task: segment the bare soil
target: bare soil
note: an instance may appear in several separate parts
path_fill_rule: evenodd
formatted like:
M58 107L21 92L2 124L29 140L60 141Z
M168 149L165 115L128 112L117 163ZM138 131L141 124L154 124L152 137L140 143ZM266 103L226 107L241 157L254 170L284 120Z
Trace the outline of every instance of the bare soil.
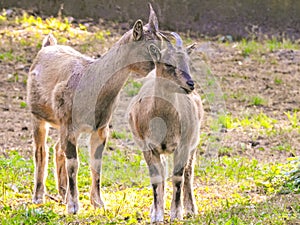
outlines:
M197 41L199 46L198 50L203 55L203 59L210 69L212 74L216 79L224 95L227 112L235 117L245 114L253 115L263 113L277 120L278 131L289 123L285 112L300 111L300 50L280 50L263 52L255 56L244 57L236 43L225 44L217 41L194 39L191 41ZM37 47L23 47L18 43L11 43L11 46L0 44L0 53L11 51L15 55L21 55L26 59L21 62L15 59L10 60L0 59L0 153L5 154L6 151L14 149L21 151L26 156L32 156L32 143L29 107L23 107L26 97L26 83L28 70L37 52ZM279 132L272 135L267 135L256 130L239 128L235 129L223 129L222 145L234 150L225 154L231 155L242 155L268 161L277 160L283 160L287 157L298 155L300 150L300 134L294 131L290 132ZM119 107L114 114L112 129L127 130L127 123L124 119L124 113L130 98L123 90ZM124 31L122 25L113 25L110 29L113 33L104 44L107 49ZM0 25L0 33L1 39L9 39L3 31L7 29L20 29L20 38L25 38L30 34L21 32L21 28L4 25ZM254 96L259 96L266 102L261 105L252 105L250 99ZM86 54L97 57L98 53L103 54L105 47L99 53L96 45L94 49ZM276 146L282 146L285 142L291 146L289 150L276 150ZM211 133L206 120L204 121L203 132ZM71 43L72 47L80 51L80 43ZM205 103L207 115L210 115L210 107ZM55 130L50 130L50 134L55 134ZM53 144L55 140L49 142Z

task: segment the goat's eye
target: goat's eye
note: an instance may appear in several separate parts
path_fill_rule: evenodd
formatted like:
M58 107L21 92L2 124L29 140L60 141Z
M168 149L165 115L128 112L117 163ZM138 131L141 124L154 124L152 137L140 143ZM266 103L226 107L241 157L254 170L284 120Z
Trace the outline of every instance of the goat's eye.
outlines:
M165 68L168 70L175 70L175 67L173 65L169 64L165 64Z

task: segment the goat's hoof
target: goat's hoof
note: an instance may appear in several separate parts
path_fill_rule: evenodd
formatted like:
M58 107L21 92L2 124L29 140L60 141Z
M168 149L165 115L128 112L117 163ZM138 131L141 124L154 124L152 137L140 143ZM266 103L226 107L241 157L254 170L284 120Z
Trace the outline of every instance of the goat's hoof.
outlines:
M164 212L160 210L155 210L151 209L151 223L155 223L158 224L163 222L164 220Z
M151 223L159 224L164 222L164 218L162 217L163 218L159 217L152 217L151 215Z
M79 212L79 207L78 203L69 203L67 206L68 215L69 214L77 214L78 210Z
M91 192L90 199L91 205L95 207L93 208L101 208L103 207L104 209L104 202L102 200L100 195L99 194L95 194L95 192Z
M197 210L185 210L185 217L190 218L196 216L198 214Z
M95 207L93 208L104 208L104 203L101 199L97 201L95 200L91 200L91 204Z
M32 203L35 204L43 204L44 202L44 198L42 197L35 197L32 199Z
M177 220L181 221L179 220L183 220L183 215L182 210L177 210L174 212L171 211L170 218L171 216L171 221Z

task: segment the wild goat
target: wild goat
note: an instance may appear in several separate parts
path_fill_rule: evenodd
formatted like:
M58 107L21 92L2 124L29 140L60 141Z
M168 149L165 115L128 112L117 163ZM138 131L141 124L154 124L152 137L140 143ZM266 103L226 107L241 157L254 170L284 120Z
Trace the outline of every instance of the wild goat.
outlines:
M136 21L132 30L128 31L106 54L96 60L86 56L67 46L57 45L54 37L50 35L45 38L42 49L38 53L29 71L28 90L28 101L32 115L33 135L35 146L34 152L35 170L33 202L37 204L44 202L46 176L48 160L48 151L46 147L46 139L48 132L48 124L59 129L60 138L55 147L55 156L57 187L60 195L66 200L68 213L77 213L79 209L77 178L78 165L77 142L79 134L84 131L90 133L90 162L92 181L90 193L91 204L95 207L103 207L103 202L100 193L102 156L109 130L109 123L121 89L132 71L145 77L155 67L146 47L149 41L163 40L158 28L158 20L150 4L150 11L149 22L144 27L141 20Z
M178 34L172 33L176 39L176 48L170 48L160 51L158 47L153 44L149 46L149 51L155 63L155 70L147 78L138 94L132 101L129 108L129 124L135 140L139 147L143 149L144 158L148 166L153 192L154 198L150 213L151 222L160 222L164 220L164 207L165 203L164 196L166 175L164 154L174 153L174 165L172 181L173 183L173 197L171 205L171 220L183 218L182 193L182 188L184 193L183 204L187 214L197 214L197 209L193 192L193 184L194 162L196 152L196 148L199 141L200 129L200 125L203 114L203 109L200 97L196 92L193 92L194 87L194 83L190 75L188 63L188 56L182 46L182 40ZM191 48L186 50L190 52Z

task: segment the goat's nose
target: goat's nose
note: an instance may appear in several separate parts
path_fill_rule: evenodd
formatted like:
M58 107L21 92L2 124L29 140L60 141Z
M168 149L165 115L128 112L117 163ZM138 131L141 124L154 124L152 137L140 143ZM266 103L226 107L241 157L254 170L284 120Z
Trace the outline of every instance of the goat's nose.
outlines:
M194 82L191 80L189 80L186 82L187 84L190 88L192 91L194 88Z

